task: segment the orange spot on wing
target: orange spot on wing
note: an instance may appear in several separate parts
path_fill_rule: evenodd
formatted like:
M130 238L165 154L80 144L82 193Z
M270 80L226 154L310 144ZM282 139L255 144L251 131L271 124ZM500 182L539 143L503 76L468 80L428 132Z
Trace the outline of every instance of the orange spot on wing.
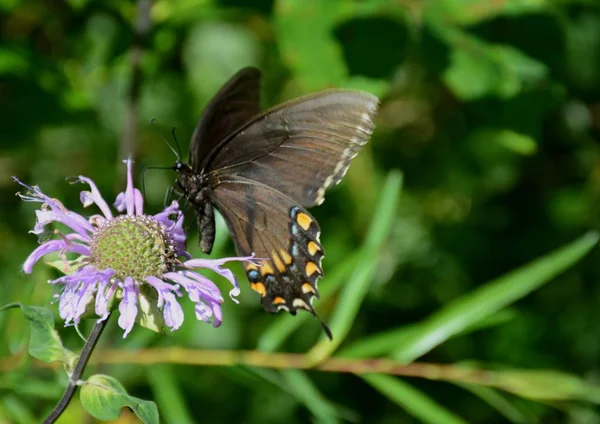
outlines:
M282 249L280 249L280 256L287 265L289 265L293 262L293 258L291 256L286 250Z
M320 274L321 272L317 265L313 262L307 262L305 269L305 272L308 277L309 277L316 272Z
M256 283L251 283L251 288L256 292L260 294L262 298L263 297L266 296L266 289L264 284L260 282Z
M297 214L296 219L297 223L306 231L309 229L312 222L312 219L305 213L301 212Z
M273 269L269 263L265 262L261 265L261 271L260 269L261 274L263 277L267 275L272 274L274 273Z
M302 286L302 292L305 294L311 293L315 294L315 290L314 289L311 285L310 283L304 283Z
M319 253L320 249L319 245L318 245L312 241L310 241L307 246L309 252L311 256L314 256L318 251Z
M272 259L274 264L277 269L281 274L285 273L286 268L285 267L278 254L274 251L272 251L271 254Z
M273 304L277 305L286 303L285 299L282 297L278 296L273 299Z

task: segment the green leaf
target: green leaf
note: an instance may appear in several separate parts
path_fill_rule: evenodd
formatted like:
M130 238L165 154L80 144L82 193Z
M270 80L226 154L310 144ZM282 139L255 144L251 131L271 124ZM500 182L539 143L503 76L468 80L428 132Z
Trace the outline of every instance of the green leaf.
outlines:
M333 28L341 11L339 0L316 1L308 2L304 0L278 0L275 6L275 28L278 45L285 63L293 71L301 85L303 91L312 91L329 87L336 87L342 84L348 73L341 48L333 36Z
M418 330L413 332L403 340L392 357L405 364L411 362L470 326L486 318L537 289L577 262L584 256L597 244L599 236L597 232L590 232L577 240L499 278L485 284L474 291L456 300L434 314L418 325Z
M489 20L501 15L515 15L535 12L547 8L549 4L548 0L513 0L493 1L471 0L438 0L431 2L427 2L423 13L427 19L433 19L460 25L472 25L485 20Z
M147 285L141 285L139 299L139 313L136 318L136 321L143 327L158 333L162 333L165 325L163 312L158 307L158 294L154 288Z
M307 375L303 371L290 369L282 371L281 374L291 393L307 407L316 418L316 422L324 424L332 424L340 422L337 411L325 397L320 392Z
M494 386L523 397L539 401L585 400L596 404L600 404L600 387L589 384L578 376L558 371L550 370L537 370L533 371L525 370L509 370L507 371L498 371L494 372Z
M364 357L374 357L384 355L394 351L397 347L406 341L411 335L419 330L418 324L413 324L377 333L362 339L341 350L337 355L343 357ZM452 337L456 337L471 333L471 332L503 324L512 319L515 315L513 311L507 309L498 312L486 318L471 325Z
M159 418L158 410L154 402L142 400L132 396L128 395L123 386L115 379L109 376L103 375L92 375L82 386L80 392L80 401L85 410L94 417L101 420L116 420L120 416L122 408L129 407L140 419L143 423L159 424Z
M436 23L431 25L436 34L452 48L450 65L444 74L444 79L449 88L460 98L467 101L475 100L487 96L496 96L505 99L515 96L527 86L538 82L548 74L548 67L543 63L531 58L512 46L490 44L459 29L443 24Z
M448 424L466 424L466 422L413 387L401 380L390 376L377 374L361 376L365 381L389 399L406 410L409 413L420 420L425 423L437 424L441 423Z
M5 423L11 422L23 424L32 424L39 423L39 420L36 420L32 413L31 403L9 393L3 394L0 400L0 422ZM5 421L6 417L10 419L10 421Z
M81 266L85 265L85 256L81 256L74 260L65 260L61 259L54 261L45 261L46 264L56 269L60 272L66 275L70 275L76 272Z
M537 151L537 144L536 140L529 136L506 129L501 130L497 130L487 134L485 134L490 136L493 141L506 148L516 153L526 156L534 155Z
M359 90L365 91L380 97L384 96L389 90L389 82L385 80L379 79L370 78L362 76L351 76L345 80L345 82L339 87L341 88Z
M30 64L29 60L24 52L18 50L12 49L0 48L0 75L12 74L17 75L25 73Z
M388 176L380 195L380 199L358 261L354 270L342 291L336 308L331 319L331 328L333 335L332 342L325 338L318 342L308 354L310 360L318 362L323 360L336 350L345 338L350 330L355 319L361 304L368 291L378 264L377 260L383 245L391 234L391 229L396 217L396 210L402 187L402 174L392 171Z
M258 65L261 50L258 42L250 31L241 26L223 22L201 23L191 29L183 46L182 57L190 87L196 99L196 109L199 114L206 103L215 92L216 88L220 86L244 66Z
M60 337L54 328L54 314L50 309L41 307L23 305L19 303L13 303L0 308L0 311L15 308L20 308L24 316L30 323L31 337L29 348L29 353L34 357L44 362L50 363L56 361L62 361L69 369L74 363L77 355L65 348L62 343Z
M454 383L458 386L472 393L480 398L495 409L509 421L513 423L533 422L530 418L495 389L478 385L465 383Z
M193 423L195 422L186 404L184 394L179 385L174 372L174 367L169 364L155 364L148 368L148 377L156 402L160 408L165 423L180 424Z

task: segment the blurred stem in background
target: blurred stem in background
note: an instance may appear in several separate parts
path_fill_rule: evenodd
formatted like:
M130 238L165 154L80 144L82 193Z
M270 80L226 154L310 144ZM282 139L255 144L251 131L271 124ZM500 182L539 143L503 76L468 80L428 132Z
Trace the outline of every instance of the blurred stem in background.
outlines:
M123 124L123 129L119 153L117 160L118 163L127 157L136 158L138 149L138 135L137 128L139 119L138 114L138 103L143 80L142 61L144 50L151 27L151 17L150 13L152 5L152 0L137 0L136 5L136 16L133 28L133 43L130 49L129 58L131 69L130 79L125 107L125 114ZM117 169L123 169L118 166Z

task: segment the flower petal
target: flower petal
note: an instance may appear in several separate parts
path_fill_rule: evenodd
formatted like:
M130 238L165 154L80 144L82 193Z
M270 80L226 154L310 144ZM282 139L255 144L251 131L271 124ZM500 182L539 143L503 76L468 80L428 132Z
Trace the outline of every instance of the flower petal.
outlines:
M210 323L210 318L214 316L213 323L215 327L219 326L222 320L222 314L220 304L224 301L216 285L205 277L190 271L176 272L166 273L164 277L176 282L182 286L186 290L191 301L195 303L195 310L197 318Z
M67 252L71 252L86 256L90 255L88 247L78 243L69 242L66 240L62 239L60 240L52 240L45 242L33 251L26 260L23 266L23 270L26 274L30 274L35 263L44 256L50 253L58 251Z
M118 285L116 282L111 284L99 284L96 295L95 312L100 317L100 321L105 319L109 316L108 304L116 290Z
M122 285L123 297L119 305L119 309L120 315L118 320L118 324L124 331L123 339L127 336L134 326L138 311L137 304L137 299L138 295L137 290L131 277L126 277Z
M189 259L192 257L185 250L186 235L183 228L183 214L181 210L179 210L179 205L177 201L173 201L168 207L164 209L161 213L154 215L154 219L164 225L174 242L178 251L178 256L183 256Z
M92 180L88 178L83 176L79 176L74 182L75 183L79 182L86 183L90 186L91 191L82 191L80 194L80 199L85 208L92 204L96 204L101 211L107 219L112 219L113 217L112 213L107 203L102 196L96 185Z
M174 294L170 292L167 292L163 294L165 301L164 312L164 316L165 324L169 327L174 331L181 327L184 320L184 315L183 310L177 300Z
M240 289L237 280L232 271L226 268L222 268L222 265L231 261L247 261L252 262L254 255L246 257L231 257L214 260L210 259L191 259L184 262L185 267L194 268L201 267L211 269L211 270L228 279L229 281L234 287L229 293L230 298L237 303L239 302L234 297L240 295Z
M81 316L86 310L87 306L93 302L94 298L94 293L96 289L96 278L97 272L90 267L85 267L80 269L70 276L70 283L64 285L64 289L59 299L59 314L65 321L65 325L76 324L79 322Z

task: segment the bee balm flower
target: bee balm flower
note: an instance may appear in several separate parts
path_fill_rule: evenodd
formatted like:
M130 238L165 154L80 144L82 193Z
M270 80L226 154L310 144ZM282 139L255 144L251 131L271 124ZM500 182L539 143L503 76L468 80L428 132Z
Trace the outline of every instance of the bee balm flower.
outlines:
M76 324L88 310L93 310L100 320L106 319L114 303L118 302L119 317L118 324L124 331L125 338L137 320L147 327L159 330L165 325L172 330L178 329L184 321L184 315L178 299L186 293L195 306L196 317L217 327L222 321L221 304L224 300L217 286L210 280L193 270L199 268L207 268L226 278L233 286L228 295L235 301L240 289L233 273L222 265L230 261L249 261L253 257L235 257L219 259L191 259L185 248L186 236L182 227L183 215L176 201L156 215L143 214L143 197L133 184L131 160L127 160L127 185L125 191L119 194L114 205L119 214L114 215L93 181L81 175L72 182L88 184L90 190L81 192L80 198L85 208L94 204L102 212L88 218L67 209L61 202L46 195L36 186L30 187L15 179L20 184L28 189L27 194L18 194L24 201L40 203L41 207L36 212L37 220L32 234L52 236L31 253L22 267L28 275L37 261L48 253L59 252L64 266L72 273L48 282L58 287L55 296L58 300L60 317L65 320L65 325ZM45 228L56 221L71 230L66 234L57 230L50 232Z

